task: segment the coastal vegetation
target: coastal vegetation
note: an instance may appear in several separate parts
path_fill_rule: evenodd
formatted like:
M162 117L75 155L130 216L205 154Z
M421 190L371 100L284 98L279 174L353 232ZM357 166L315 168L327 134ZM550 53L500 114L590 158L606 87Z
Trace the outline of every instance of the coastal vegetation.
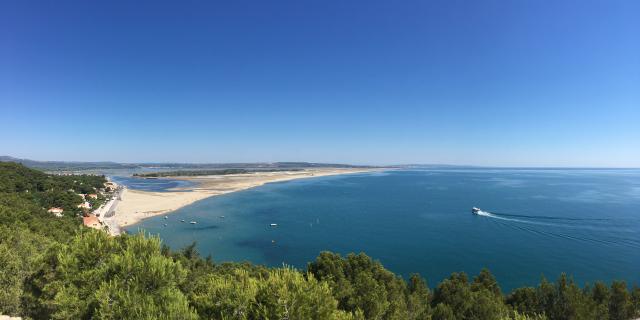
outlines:
M81 227L80 217L83 212L77 207L83 200L77 193L92 193L103 186L105 177L85 175L65 176L51 175L13 163L0 163L0 289L0 314L35 319L429 319L439 320L468 319L537 319L599 319L625 320L640 317L640 287L629 287L624 281L615 281L609 284L598 282L580 287L570 276L562 274L553 282L542 279L538 286L518 288L505 295L489 269L471 277L462 272L456 273L432 287L417 273L405 279L389 271L379 262L363 253L344 255L323 251L304 271L289 267L271 268L249 263L217 263L210 257L201 257L193 244L177 251L162 245L159 238L141 234L112 237L101 231ZM65 208L65 215L57 217L47 212L49 205Z

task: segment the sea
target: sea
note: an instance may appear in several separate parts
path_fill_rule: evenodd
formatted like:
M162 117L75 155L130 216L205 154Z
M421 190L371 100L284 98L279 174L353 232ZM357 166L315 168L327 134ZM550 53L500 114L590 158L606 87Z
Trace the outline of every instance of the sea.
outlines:
M126 229L131 233L143 232L159 236L165 244L177 250L194 242L199 252L217 262L244 261L271 266L290 266L303 269L324 250L343 254L364 252L390 270L404 277L417 272L433 286L454 272L464 271L472 277L486 267L496 276L503 291L508 292L516 287L537 285L543 276L552 281L565 272L581 285L598 281L626 280L629 285L640 284L640 169L406 169L315 178L280 182L202 200L165 216L152 217ZM472 207L481 208L477 215L471 214Z

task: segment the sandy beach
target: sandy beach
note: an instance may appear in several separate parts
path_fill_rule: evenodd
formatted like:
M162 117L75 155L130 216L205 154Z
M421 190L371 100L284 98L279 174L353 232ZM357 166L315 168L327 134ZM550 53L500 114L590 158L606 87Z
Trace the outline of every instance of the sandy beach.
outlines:
M308 169L300 171L258 172L260 173L226 175L183 177L166 177L168 178L192 181L198 183L195 187L177 190L173 192L153 192L125 189L122 194L114 215L111 219L120 227L132 225L146 218L169 213L199 200L214 196L247 189L263 185L267 183L285 181L297 179L346 174L378 171L382 169L321 168L323 169ZM116 234L120 232L114 230Z

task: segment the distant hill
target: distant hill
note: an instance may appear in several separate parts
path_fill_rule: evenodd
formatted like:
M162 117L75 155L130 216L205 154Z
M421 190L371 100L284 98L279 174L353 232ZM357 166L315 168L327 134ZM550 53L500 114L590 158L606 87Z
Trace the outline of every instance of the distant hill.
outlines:
M373 166L367 166L343 164L317 163L303 162L276 162L270 163L256 162L254 163L141 163L135 164L141 167L152 168L178 168L193 169L191 168L203 169L207 168L214 169L252 169L267 168L271 169L284 168L369 168Z
M177 170L182 169L273 169L316 168L370 168L373 166L363 166L344 164L331 164L321 163L299 162L249 163L122 163L103 161L105 162L49 161L38 161L34 160L17 158L9 156L0 156L0 162L13 162L20 163L28 167L49 171L67 171L90 170L119 169L134 169L138 168L155 169L173 169Z
M73 162L59 161L38 161L34 160L17 158L9 156L0 156L0 162L13 162L20 163L28 167L51 171L56 170L64 171L65 170L79 170L102 169L119 169L134 168L138 166L127 164L123 164L112 162L79 162L71 161Z

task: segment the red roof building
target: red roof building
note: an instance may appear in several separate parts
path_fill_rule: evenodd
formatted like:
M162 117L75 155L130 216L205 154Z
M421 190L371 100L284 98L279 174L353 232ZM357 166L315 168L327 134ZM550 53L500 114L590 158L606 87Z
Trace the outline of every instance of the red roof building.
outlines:
M88 227L100 230L102 229L102 226L98 218L94 215L91 215L83 217L83 224Z

